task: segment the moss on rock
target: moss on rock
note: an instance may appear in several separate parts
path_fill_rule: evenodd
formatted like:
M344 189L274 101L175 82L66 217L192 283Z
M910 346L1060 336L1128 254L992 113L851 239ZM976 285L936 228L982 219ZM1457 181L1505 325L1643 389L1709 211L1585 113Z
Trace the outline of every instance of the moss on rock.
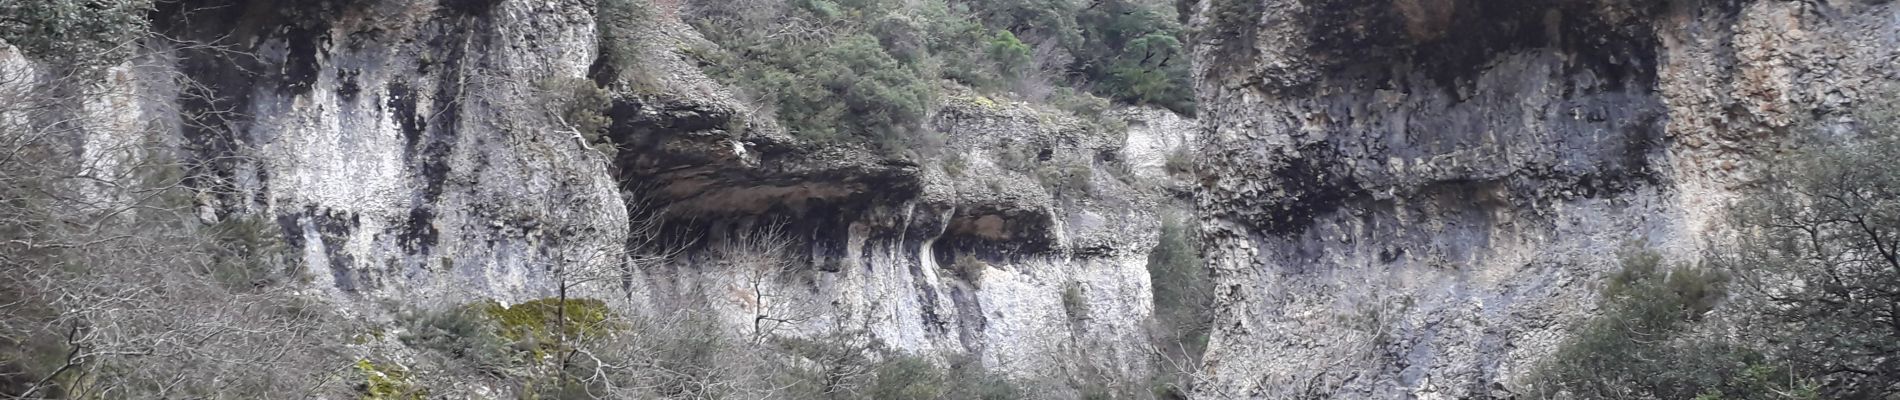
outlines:
M421 400L428 398L428 390L415 382L407 370L397 365L385 365L374 363L366 359L356 361L355 368L362 375L364 380L357 388L363 400Z

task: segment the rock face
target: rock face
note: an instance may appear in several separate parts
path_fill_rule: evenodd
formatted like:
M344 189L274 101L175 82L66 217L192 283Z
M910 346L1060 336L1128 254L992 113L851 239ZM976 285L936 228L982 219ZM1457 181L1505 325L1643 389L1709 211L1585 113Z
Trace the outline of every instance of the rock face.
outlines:
M392 297L414 302L449 302L483 295L518 302L550 295L550 265L618 262L593 254L622 245L628 234L627 214L606 158L554 129L535 87L545 77L582 77L596 55L592 13L578 2L471 1L450 8L433 2L379 1L300 2L293 6L233 0L164 3L154 19L173 35L235 49L182 45L160 50L179 73L203 86L177 94L181 134L198 160L207 160L204 187L230 187L230 191L207 191L206 218L260 216L276 220L316 286L341 303Z
M168 39L151 39L138 59L114 69L111 93L88 112L154 122L152 131L190 160L202 219L261 218L274 221L297 257L304 290L365 318L385 318L390 303L436 308L487 299L513 303L552 296L567 281L563 271L615 271L615 285L581 288L585 295L612 298L636 312L665 307L712 311L745 337L811 337L858 330L894 349L935 356L973 355L992 368L1024 376L1148 376L1152 298L1144 262L1156 239L1160 213L1184 187L1165 170L1166 157L1186 152L1193 122L1159 109L1124 109L1107 116L1131 125L1126 134L1107 134L1073 115L952 90L950 103L934 113L924 149L909 157L874 153L858 145L818 143L792 137L726 94L681 52L701 39L663 12L636 47L647 82L636 91L602 70L593 0L334 0L328 1L186 0L159 2L154 27ZM610 88L604 139L584 135L561 117L574 100L559 89L575 81ZM33 64L9 50L0 67L29 70Z
M1566 324L1589 312L1600 274L1615 268L1615 251L1631 244L1659 249L1675 259L1692 259L1752 160L1786 141L1798 127L1836 128L1853 125L1852 107L1895 79L1897 11L1892 4L1752 1L1213 0L1200 3L1195 22L1204 33L1196 54L1202 126L1199 205L1208 260L1221 289L1216 326L1198 393L1208 398L1323 396L1351 398L1508 398L1515 378L1563 339Z
M1120 118L1154 124L1129 130L1125 138L1101 135L1074 118L968 93L957 93L934 117L931 128L942 135L942 161L922 164L884 158L850 146L818 146L771 134L768 126L729 131L738 114L707 105L665 101L621 104L632 117L613 131L633 146L620 151L621 176L630 187L647 189L669 236L702 237L708 242L690 244L677 262L643 271L630 290L651 299L700 298L744 334L810 337L861 329L893 347L930 354L975 354L993 368L1029 378L1084 371L1137 378L1149 374L1148 331L1152 300L1145 263L1159 227L1160 183L1172 181L1159 166L1123 162L1183 147L1190 132L1169 129L1191 124L1161 110L1125 110ZM762 264L747 255L769 253L779 260Z

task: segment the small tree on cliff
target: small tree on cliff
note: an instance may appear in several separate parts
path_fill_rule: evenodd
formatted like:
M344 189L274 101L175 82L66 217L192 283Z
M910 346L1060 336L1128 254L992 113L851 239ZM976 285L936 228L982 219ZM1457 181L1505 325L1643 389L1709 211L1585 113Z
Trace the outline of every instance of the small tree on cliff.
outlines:
M1807 150L1768 162L1755 195L1736 205L1729 218L1735 230L1734 250L1709 256L1712 271L1681 268L1666 272L1656 268L1653 254L1625 259L1624 268L1603 291L1602 312L1588 320L1531 378L1532 394L1541 396L1736 399L1890 398L1900 394L1900 171L1891 166L1900 155L1900 138L1890 114L1875 114L1858 139L1832 143L1810 143ZM1701 322L1704 313L1713 310L1723 323Z
M1782 355L1801 372L1824 381L1829 398L1884 398L1900 394L1900 169L1893 168L1893 160L1900 159L1900 138L1892 134L1893 125L1877 125L1875 137L1865 144L1832 146L1782 161L1767 170L1772 189L1741 204L1733 218L1741 232L1739 251L1718 260L1738 276L1744 295L1739 297L1749 311L1760 313L1772 327L1765 330L1772 342L1785 347Z
M1725 377L1737 374L1727 361L1742 360L1736 367L1749 367L1737 347L1725 341L1706 340L1689 333L1726 296L1728 277L1718 271L1684 266L1669 267L1656 252L1633 248L1620 255L1621 270L1611 275L1600 290L1597 314L1571 327L1571 336L1559 346L1555 354L1534 368L1527 384L1531 398L1690 398L1724 386Z

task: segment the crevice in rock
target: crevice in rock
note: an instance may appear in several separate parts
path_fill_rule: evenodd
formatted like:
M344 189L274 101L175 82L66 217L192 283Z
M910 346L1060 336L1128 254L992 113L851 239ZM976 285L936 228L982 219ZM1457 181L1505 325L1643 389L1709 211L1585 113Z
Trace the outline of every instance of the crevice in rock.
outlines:
M835 271L846 262L844 245L851 241L854 229L863 230L865 248L899 248L924 237L906 233L909 215L900 213L901 206L917 199L922 190L917 165L902 161L853 159L851 154L826 153L816 148L749 134L735 111L722 105L688 101L624 97L616 100L607 113L613 121L606 133L617 149L612 168L623 192L643 199L631 202L634 221L652 218L682 222L665 224L665 236L691 238L727 234L700 228L722 221L753 220L768 221L800 244L805 256L817 269ZM696 246L704 246L706 240L683 240Z

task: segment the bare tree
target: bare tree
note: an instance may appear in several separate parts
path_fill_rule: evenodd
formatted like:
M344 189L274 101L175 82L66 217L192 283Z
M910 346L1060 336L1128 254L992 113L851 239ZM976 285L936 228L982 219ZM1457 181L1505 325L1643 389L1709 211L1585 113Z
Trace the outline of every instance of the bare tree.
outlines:
M789 255L793 244L782 231L782 225L772 224L764 227L739 233L735 237L720 241L715 245L714 254L722 268L739 272L744 296L741 306L750 309L750 342L754 345L763 345L783 330L805 324L818 316L820 310L805 296L797 296L795 266Z
M225 190L210 180L187 186L185 177L206 159L194 161L165 146L163 123L128 118L124 110L98 110L87 103L112 98L156 102L85 80L92 71L40 68L29 61L6 63L0 70L0 345L0 396L15 398L263 398L332 393L344 388L332 373L349 362L332 346L339 323L326 312L327 306L292 295L278 287L289 268L272 225L244 215L212 215L209 224L195 212L195 194Z

